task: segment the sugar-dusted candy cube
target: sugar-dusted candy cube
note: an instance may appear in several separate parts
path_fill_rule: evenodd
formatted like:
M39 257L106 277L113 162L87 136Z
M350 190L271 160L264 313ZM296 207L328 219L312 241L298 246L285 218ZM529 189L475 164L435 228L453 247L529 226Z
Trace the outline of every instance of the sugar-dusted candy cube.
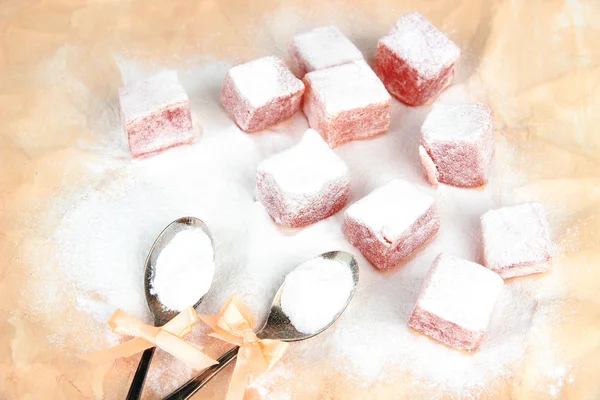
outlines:
M309 225L337 213L347 203L349 192L349 170L345 163L324 141L316 131L308 129L301 140L296 146L270 157L260 163L257 169L256 180L256 191L258 199L262 202L269 214L277 224L286 227L297 228Z
M269 56L238 65L230 69L227 75L222 89L221 100L224 107L239 127L246 132L252 132L264 129L289 118L299 109L304 91L304 84L291 73L281 57Z
M153 76L146 80L128 85L119 89L119 98L122 118L128 138L130 152L134 158L161 151L176 146L192 142L196 135L193 129L188 96L179 81L175 71L166 71Z
M365 61L357 61L338 66L311 72L305 75L304 80L306 87L304 102L304 112L308 119L310 127L317 130L332 148L347 141L367 138L388 130L390 123L390 112L391 98L382 83Z
M335 26L328 26L311 30L294 36L288 44L288 52L292 61L294 70L298 75L302 77L307 73L316 70L332 67L354 61L362 60L363 56L359 49Z
M377 41L376 70L389 92L402 102L411 106L418 106L430 103L444 90L451 84L454 74L455 65L461 53L460 49L444 34L437 29L419 13L410 13L400 18L389 34Z
M476 263L441 253L435 260L424 281L414 309L408 323L410 327L422 333L457 349L464 350L472 350L477 348L481 342L486 331L496 302L504 283L503 279L497 274Z
M433 198L409 182L401 179L395 179L384 185L350 206L345 212L345 234L350 243L359 249L364 256L377 268L383 270L397 266L404 261L413 253L425 245L439 230L440 220Z
M484 265L497 273L505 279L513 277L545 272L549 270L552 257L552 246L544 210L540 203L526 203L489 211L481 217L481 224L483 240L483 253Z
M487 183L494 151L494 132L491 109L484 104L435 104L422 125L421 132L421 144L419 148L419 154L428 179L436 187L439 182L459 187L477 187Z

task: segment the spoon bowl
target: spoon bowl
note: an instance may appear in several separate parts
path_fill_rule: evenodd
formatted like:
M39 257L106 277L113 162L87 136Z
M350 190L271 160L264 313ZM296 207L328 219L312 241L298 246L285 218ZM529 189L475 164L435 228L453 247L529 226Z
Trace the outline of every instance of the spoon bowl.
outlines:
M269 315L264 325L256 334L259 339L273 339L285 342L292 342L304 340L311 338L321 333L330 327L343 313L352 299L357 288L359 277L359 268L355 259L351 254L341 251L333 251L322 254L316 258L338 261L351 270L353 281L353 286L350 294L347 299L345 304L332 319L330 323L314 333L308 334L300 332L295 328L283 311L281 305L281 300L284 284L281 285L276 294L272 303ZM210 367L200 374L183 385L162 400L185 400L189 399L232 361L237 357L239 347L234 347L219 358L217 364Z
M152 293L153 282L156 271L156 263L160 254L177 234L185 230L198 229L202 230L209 238L214 250L214 244L212 235L206 224L202 220L192 217L184 217L171 222L158 236L150 250L145 262L144 279L144 283L145 295L148 307L154 319L154 326L161 326L167 323L179 313L179 311L170 309L162 304L157 295ZM143 352L126 398L128 400L139 400L141 397L146 376L155 351L155 347L151 347ZM203 299L204 295L200 295L193 307L197 307Z
M274 298L269 315L265 324L257 334L260 339L274 339L287 342L293 342L308 339L319 334L328 328L340 317L347 307L351 300L357 287L359 278L359 270L358 265L355 259L351 254L341 251L333 251L322 254L316 258L339 262L346 266L351 270L353 282L353 287L345 305L335 314L330 323L316 332L310 334L299 332L294 326L282 310L281 299L284 285L282 284L278 290Z
M202 220L192 217L183 217L172 222L160 233L149 252L145 263L144 280L144 285L146 301L155 321L155 326L162 326L177 315L179 311L170 309L163 305L158 298L157 294L152 294L153 281L155 276L157 260L162 251L171 241L177 234L185 230L198 229L202 230L209 238L214 249L214 244L212 235L208 227ZM193 306L195 308L202 302L204 295L202 295ZM213 253L213 262L214 260L214 251Z

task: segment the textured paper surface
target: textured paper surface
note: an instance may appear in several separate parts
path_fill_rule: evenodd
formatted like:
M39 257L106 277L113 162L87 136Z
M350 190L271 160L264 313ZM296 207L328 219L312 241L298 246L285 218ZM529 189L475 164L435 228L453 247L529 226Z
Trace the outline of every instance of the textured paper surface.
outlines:
M568 294L562 299L551 299L565 317L560 324L548 327L541 341L533 345L514 379L495 382L482 398L546 398L550 387L558 398L595 398L600 395L597 372L600 368L600 293L597 282L600 277L600 137L598 133L600 94L600 3L595 1L511 0L477 1L292 1L199 1L187 0L93 1L76 0L16 1L0 4L0 127L0 211L0 397L8 399L44 399L123 398L138 358L120 361L114 365L92 366L74 357L75 343L60 343L59 328L68 318L63 305L40 320L33 311L38 306L35 297L23 299L20 288L31 277L29 268L23 261L26 255L44 248L45 239L60 218L60 213L48 214L47 203L64 191L80 185L84 177L79 166L83 160L101 156L92 149L106 141L106 115L117 111L117 91L122 82L116 59L123 56L147 65L178 66L207 57L235 63L270 54L284 55L287 42L294 33L318 26L336 24L362 49L368 59L373 57L376 42L402 13L418 10L452 38L464 51L456 79L486 99L495 112L498 140L518 145L518 154L495 154L505 163L501 176L521 182L511 195L543 202L547 207L560 209L564 218L550 221L562 250L560 263ZM329 366L325 357L319 365L305 365L298 359L298 376L273 378L272 387L285 386L299 398L396 398L427 397L407 375L373 383L366 389L357 390L350 378ZM548 374L544 350L550 347L557 349L563 363L571 366L560 385ZM226 375L214 381L198 398L221 398ZM216 341L208 341L207 354L217 357L225 348ZM60 276L45 276L47 285L61 284ZM295 382L311 382L310 387L293 387ZM84 326L87 317L81 312L79 324Z

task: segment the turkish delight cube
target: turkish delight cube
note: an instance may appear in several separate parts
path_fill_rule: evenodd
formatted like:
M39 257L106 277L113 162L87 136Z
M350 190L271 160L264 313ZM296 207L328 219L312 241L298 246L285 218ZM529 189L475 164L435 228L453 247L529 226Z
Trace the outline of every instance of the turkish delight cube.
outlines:
M491 109L484 105L478 104L435 104L422 125L421 132L421 144L419 148L420 157L429 181L436 187L439 182L458 187L477 187L487 183L494 151L494 132Z
M430 103L444 90L451 84L454 74L455 65L461 53L460 49L445 35L437 29L419 13L410 13L400 18L389 34L377 41L376 70L388 91L403 103L412 106L418 106Z
M175 71L165 71L140 82L134 83L119 89L119 97L122 120L126 131L131 155L137 157L159 152L172 147L192 142L197 135L193 129L188 96L179 81Z
M430 337L457 349L464 350L472 350L477 348L481 342L486 331L497 299L503 287L504 281L500 276L479 264L441 253L435 260L425 279L408 324L412 328Z
M225 79L221 95L221 101L224 107L239 127L246 132L252 132L264 129L289 118L299 109L304 91L304 84L291 73L281 57L269 56L238 65L230 69Z
M359 49L335 26L328 26L311 30L294 36L288 44L288 52L291 58L294 71L298 76L303 77L306 73L317 70L332 67L354 61L362 60L363 56Z
M489 211L481 217L481 224L483 240L483 253L484 265L497 273L505 279L513 277L545 272L549 270L552 257L552 246L544 209L540 203L527 203Z
M286 227L297 228L306 226L333 215L343 208L349 197L349 170L344 162L324 141L316 131L308 129L301 140L296 146L270 157L260 163L257 169L256 180L256 191L258 199L262 202L269 214L277 224Z
M365 61L357 61L351 63L311 72L305 75L304 80L306 87L304 102L304 112L308 119L310 127L318 131L332 148L347 141L367 138L388 130L390 123L390 112L391 98L382 83Z
M433 198L417 187L407 181L400 179L395 179L384 185L350 206L345 212L345 234L350 243L360 250L363 255L378 269L385 270L396 266L406 260L409 256L422 247L439 231L440 221L437 209Z

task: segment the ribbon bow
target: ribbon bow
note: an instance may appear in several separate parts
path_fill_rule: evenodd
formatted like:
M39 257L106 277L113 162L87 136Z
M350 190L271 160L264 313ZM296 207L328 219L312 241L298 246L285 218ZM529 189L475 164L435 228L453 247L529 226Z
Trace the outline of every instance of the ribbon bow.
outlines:
M197 370L204 369L218 362L201 352L199 347L185 341L181 338L191 332L191 328L199 321L198 316L192 307L188 307L161 328L145 324L132 315L120 309L116 310L108 322L112 332L135 336L135 338L108 349L85 355L79 357L94 363L108 362L118 358L131 356L151 347L156 346L178 358Z
M233 296L224 304L217 316L206 316L202 315L198 317L215 331L210 335L240 347L236 364L234 369L226 399L231 400L243 399L245 388L251 375L256 376L268 370L281 359L290 346L286 343L277 340L265 339L259 339L253 329L255 324L251 312L239 298Z

